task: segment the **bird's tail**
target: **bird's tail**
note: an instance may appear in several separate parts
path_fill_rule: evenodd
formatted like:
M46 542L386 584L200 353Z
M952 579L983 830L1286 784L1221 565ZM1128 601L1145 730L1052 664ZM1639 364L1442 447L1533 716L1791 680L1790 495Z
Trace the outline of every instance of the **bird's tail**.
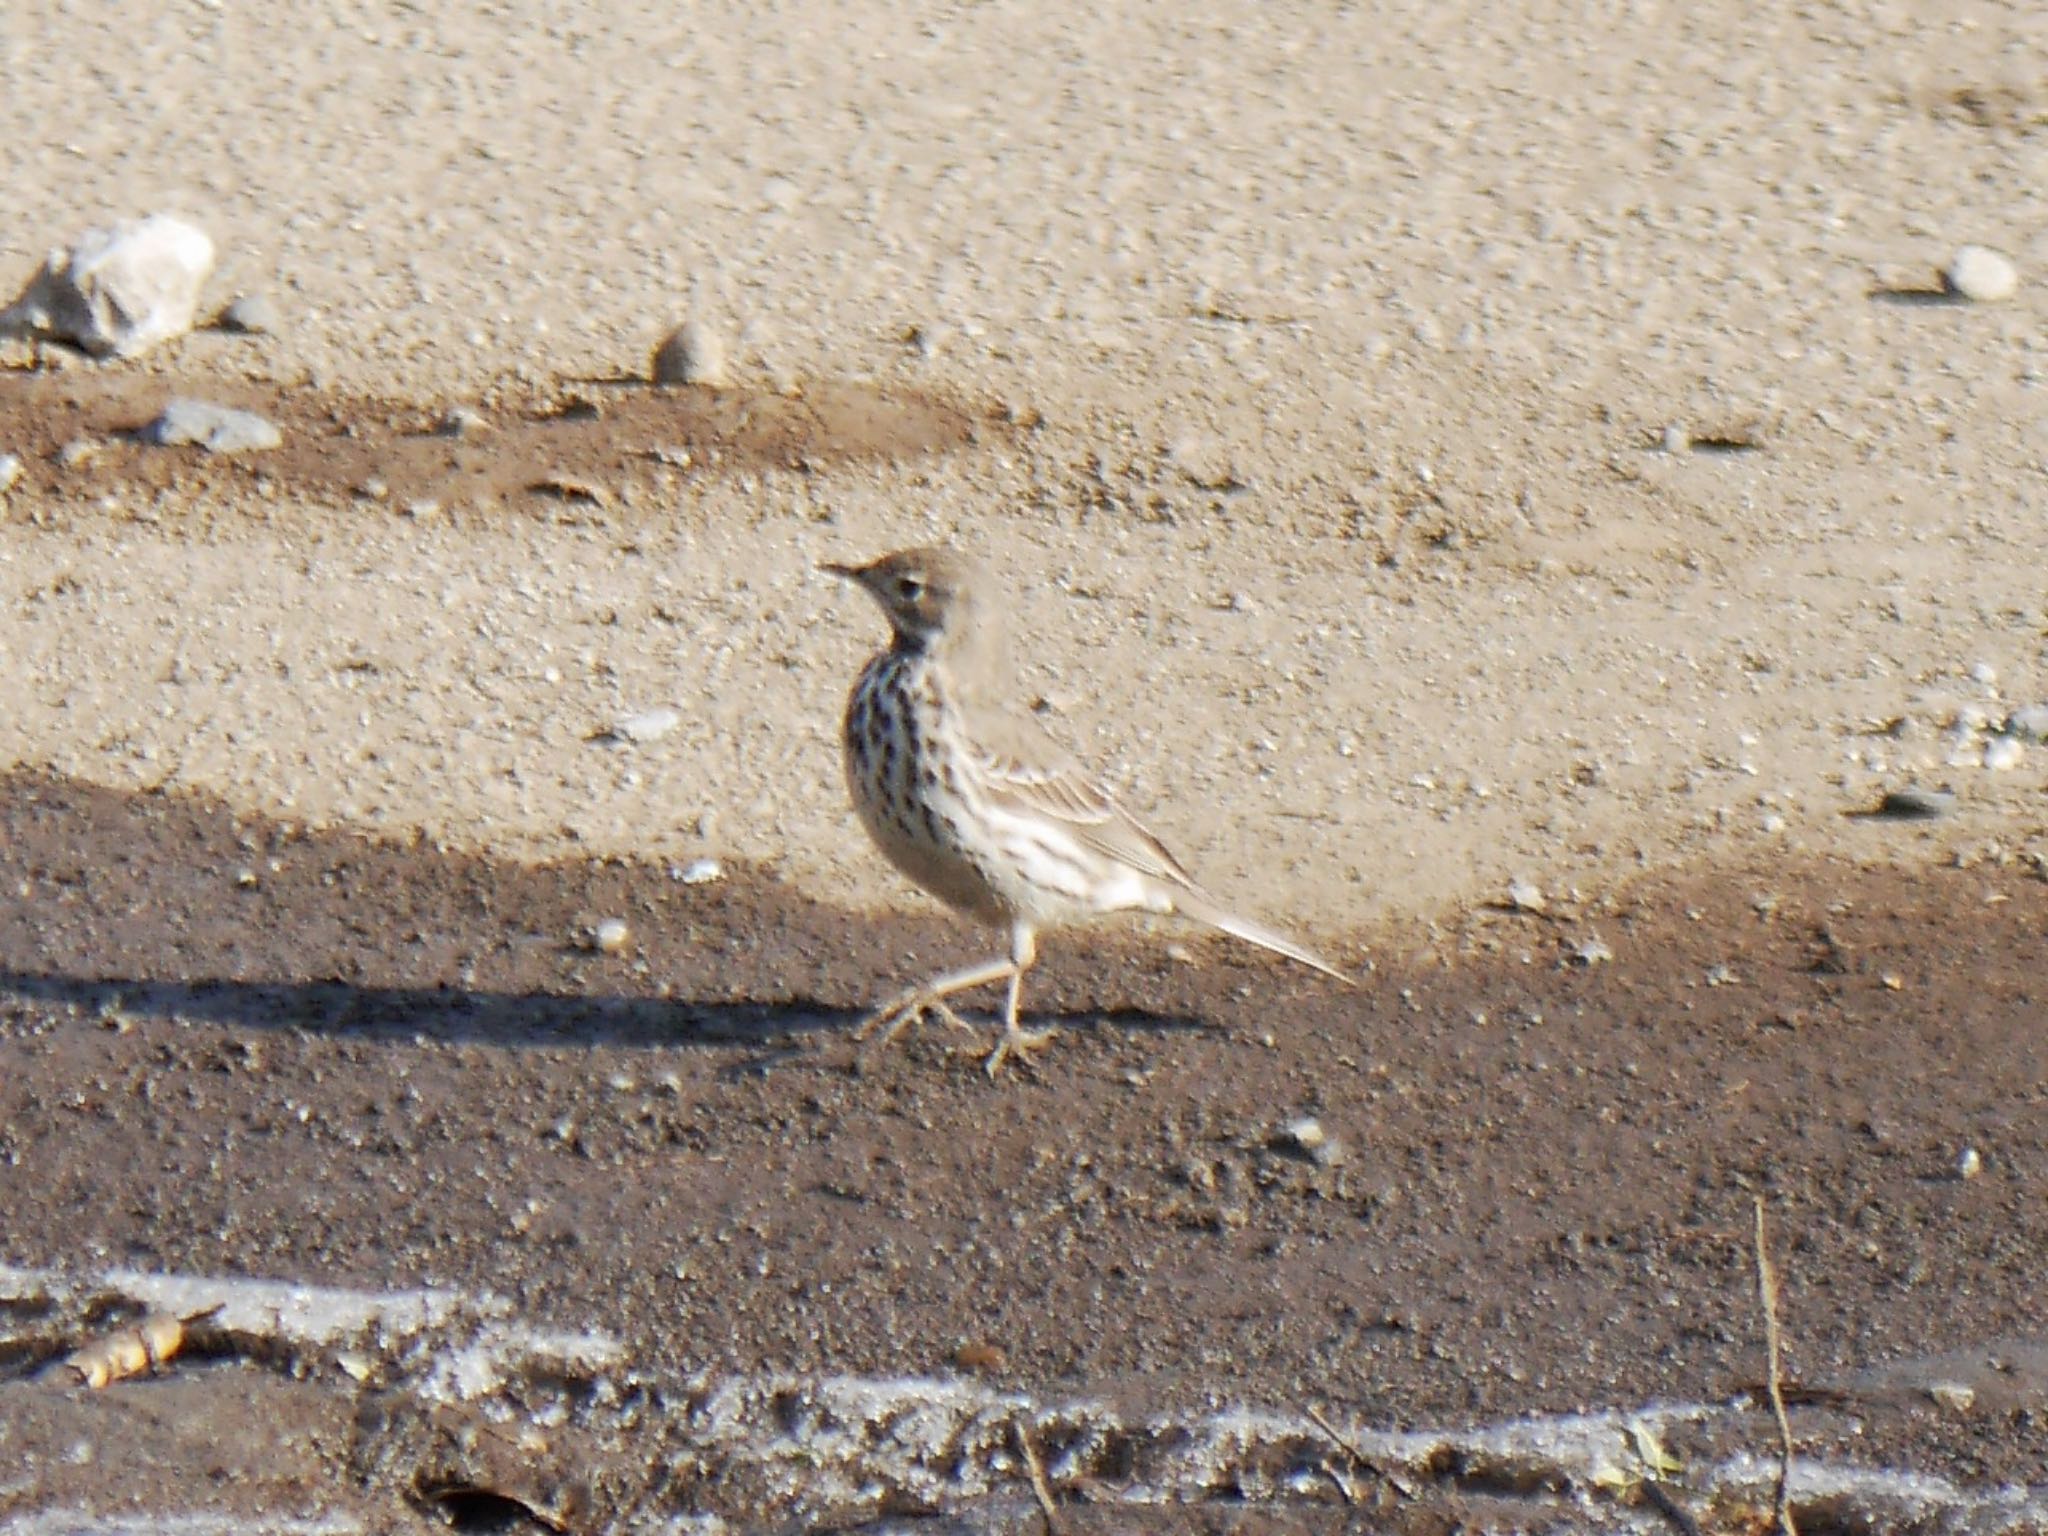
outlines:
M1270 928L1225 909L1203 892L1177 889L1173 892L1173 911L1325 973L1349 985L1356 985L1354 978L1306 946Z

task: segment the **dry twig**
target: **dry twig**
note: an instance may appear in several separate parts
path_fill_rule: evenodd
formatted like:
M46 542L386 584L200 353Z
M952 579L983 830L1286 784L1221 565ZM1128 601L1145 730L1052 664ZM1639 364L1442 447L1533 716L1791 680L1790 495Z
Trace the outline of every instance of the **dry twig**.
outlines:
M1061 1536L1062 1528L1058 1519L1051 1489L1038 1453L1021 1420L1013 1420L1010 1426L1025 1464L1031 1487L1044 1521L1046 1536Z
M1313 1405L1305 1402L1298 1405L1302 1412L1319 1430L1361 1470L1389 1486L1406 1498L1416 1498L1415 1489L1380 1466L1365 1454L1350 1440L1339 1432L1329 1420Z
M1759 1299L1763 1311L1767 1346L1767 1386L1780 1437L1780 1453L1775 1495L1775 1516L1780 1536L1798 1536L1791 1512L1789 1490L1793 1440L1783 1393L1781 1373L1781 1341L1777 1312L1779 1292L1777 1273L1767 1250L1764 1200L1760 1194L1754 1200L1755 1262Z

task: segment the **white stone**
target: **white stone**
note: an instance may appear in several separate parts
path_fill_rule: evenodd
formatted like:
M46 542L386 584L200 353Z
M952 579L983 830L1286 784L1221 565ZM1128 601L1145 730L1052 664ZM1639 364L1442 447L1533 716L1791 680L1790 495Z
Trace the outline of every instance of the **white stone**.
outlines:
M160 214L85 231L69 248L52 250L43 267L9 308L0 314L0 334L70 342L95 356L133 357L188 331L194 326L200 290L214 263L214 244L204 232L172 216Z
M12 453L0 454L0 494L7 492L19 481L24 471L23 463L19 456Z
M1957 1163L1957 1172L1960 1179L1967 1180L1974 1179L1982 1173L1983 1161L1980 1152L1973 1146L1965 1146L1959 1155Z
M1975 1391L1968 1384L1957 1382L1936 1382L1928 1386L1926 1390L1930 1399L1943 1408L1958 1414L1970 1412L1975 1400Z
M2023 707L2012 712L2004 724L2005 734L2015 738L2041 743L2048 743L2048 704L2036 704Z
M629 925L622 919L608 918L598 923L594 931L594 937L597 948L606 953L616 953L625 947L630 937Z
M679 325L658 347L652 359L652 376L655 383L665 385L677 384L722 387L729 382L726 348L721 338L702 322L692 318Z
M1948 291L1973 302L1997 302L2011 297L2018 288L2018 273L2010 259L1995 251L1977 245L1967 245L1959 249L1943 274Z
M1987 770L2004 771L2016 767L2024 755L2024 744L2019 738L2012 736L1995 736L1986 742L1983 751L1983 765Z
M170 401L156 420L145 429L146 440L163 447L196 444L215 454L227 454L274 449L282 443L282 433L273 423L255 413L195 399L181 398Z
M722 878L722 867L715 858L698 858L676 872L675 878L681 883L688 885L696 885L712 883Z
M681 724L682 716L677 710L663 707L635 714L622 719L611 728L610 735L619 740L643 744L657 740L671 733Z
M1279 1139L1283 1144L1311 1154L1326 1143L1327 1135L1317 1118L1304 1116L1290 1121L1282 1127L1279 1133Z
M242 334L256 335L265 334L277 329L278 317L274 304L263 294L240 295L225 308L218 322L220 328Z

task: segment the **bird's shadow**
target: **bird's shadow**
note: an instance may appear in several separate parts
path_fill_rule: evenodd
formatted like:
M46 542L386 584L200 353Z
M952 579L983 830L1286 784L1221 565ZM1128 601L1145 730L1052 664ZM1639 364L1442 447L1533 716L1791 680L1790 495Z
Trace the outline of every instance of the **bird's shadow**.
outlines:
M717 881L691 883L684 863L596 858L539 865L243 815L204 793L112 790L50 773L0 773L0 886L18 898L0 908L0 995L121 1025L124 1016L170 1018L247 1029L483 1043L504 1047L724 1048L781 1058L811 1042L851 1036L873 995L974 941L944 919L855 916L802 895L765 871L728 866ZM1168 1031L1206 1028L1202 1020L1146 1009L1068 1010L1060 993L1072 986L1075 958L1064 955L1039 992L1033 1023ZM604 950L594 934L606 916L627 922L627 942Z

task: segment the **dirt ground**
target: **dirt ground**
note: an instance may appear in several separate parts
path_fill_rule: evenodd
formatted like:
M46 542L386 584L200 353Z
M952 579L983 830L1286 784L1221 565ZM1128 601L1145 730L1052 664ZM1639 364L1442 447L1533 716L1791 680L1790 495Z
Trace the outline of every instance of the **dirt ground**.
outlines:
M1159 943L1096 941L1056 951L1035 994L1066 1032L1038 1070L992 1085L942 1032L863 1059L845 1037L883 954L908 967L965 959L967 941L933 921L852 917L745 868L691 887L661 863L608 859L537 866L280 825L191 794L132 795L19 772L1 784L7 1057L0 1121L9 1195L3 1259L20 1265L281 1277L374 1290L432 1285L510 1297L519 1316L611 1331L653 1376L979 1377L1037 1400L1082 1394L1156 1416L1307 1402L1384 1429L1482 1423L1658 1402L1754 1401L1752 1410L1668 1442L1688 1462L1771 1444L1750 1222L1760 1195L1774 1224L1797 1443L1814 1461L1935 1474L1964 1486L2035 1482L2048 1448L2038 1277L2048 1254L2048 1049L2039 1027L2048 882L2013 866L1935 872L1829 864L1638 880L1597 904L1540 915L1481 909L1386 959L1355 993L1213 945L1173 961ZM340 1509L417 1490L419 1460L352 1477L333 1436L287 1486ZM265 1420L355 1422L362 1393L324 1361L299 1392L236 1381ZM51 1349L20 1349L12 1433L57 1462L24 1406ZM744 1521L757 1488L710 1479L673 1497ZM616 955L578 944L594 913L627 914L637 937ZM1432 1501L1501 1491L1442 1467Z
M1070 1530L1760 1529L1774 1463L1752 1224L1761 1197L1776 1250L1801 1530L2048 1528L2043 991L2048 988L2048 747L2016 722L2048 699L2042 390L2048 375L2048 25L2032 6L1071 6L455 8L14 8L0 30L15 115L0 291L87 223L162 209L197 221L221 247L208 307L257 291L279 315L263 336L207 329L125 365L0 341L0 677L0 1461L0 1528L395 1529L437 1518L582 1530L1027 1529L1041 1521L1012 1432L1038 1436ZM853 1071L861 1004L978 949L865 846L839 787L837 713L879 621L815 566L934 537L975 548L1011 587L1020 692L1210 884L1356 968L1356 991L1188 931L1131 926L1049 940L1028 1004L1063 1033L1036 1068L991 1086L963 1041L929 1031ZM61 1356L181 1287L228 1279L461 1298L453 1320L328 1333L200 1321L185 1359L98 1393L62 1386ZM145 445L136 432L174 394L253 407L281 426L283 447L230 460ZM654 345L687 313L730 343L730 387L657 391L638 382ZM2013 258L2015 296L1965 304L1937 276L1966 241ZM457 1367L522 1328L523 1375L479 1384ZM1942 797L1927 820L1867 814L1906 788ZM1611 1478L1587 1437L1634 1447Z

